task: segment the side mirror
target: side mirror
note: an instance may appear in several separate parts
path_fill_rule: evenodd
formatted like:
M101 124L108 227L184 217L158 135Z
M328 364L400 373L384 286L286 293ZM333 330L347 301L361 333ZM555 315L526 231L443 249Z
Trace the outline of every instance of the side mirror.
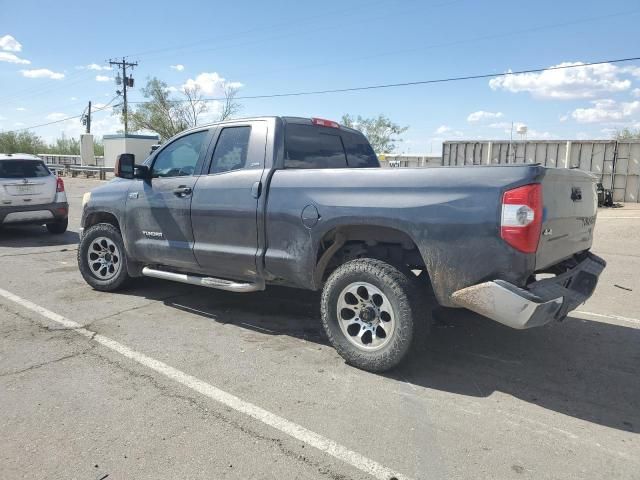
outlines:
M116 162L115 166L114 171L115 176L120 178L131 179L135 178L135 155L128 153L123 153L118 156Z

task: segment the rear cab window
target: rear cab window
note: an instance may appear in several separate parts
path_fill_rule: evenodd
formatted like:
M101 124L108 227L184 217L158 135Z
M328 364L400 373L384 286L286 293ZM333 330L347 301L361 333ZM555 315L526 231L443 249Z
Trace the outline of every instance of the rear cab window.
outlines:
M12 179L31 178L46 177L51 175L51 173L42 160L22 159L12 159L10 160L0 160L0 178L5 179Z
M284 164L285 168L299 168L314 169L379 167L377 157L363 135L342 129L318 126L309 124L287 123L285 129L285 157Z

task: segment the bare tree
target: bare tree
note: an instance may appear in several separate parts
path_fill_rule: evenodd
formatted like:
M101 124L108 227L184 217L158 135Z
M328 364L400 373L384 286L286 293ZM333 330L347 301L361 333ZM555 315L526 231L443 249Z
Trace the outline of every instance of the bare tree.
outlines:
M184 98L176 99L171 96L171 91L166 83L156 78L150 78L142 91L147 101L139 105L129 116L129 123L131 131L149 130L158 133L163 141L186 129L196 126L202 122L204 116L210 109L199 85L184 87L181 92ZM236 100L238 88L231 84L225 83L223 89L224 99L218 119L220 121L231 118L238 114L243 106Z
M238 92L238 88L228 83L226 83L223 90L224 98L221 111L219 117L219 121L221 121L232 118L242 110L242 106L235 98Z
M200 85L195 85L192 87L184 87L182 92L185 98L185 103L181 109L185 119L186 124L192 127L198 125L198 120L202 113L206 113L208 109L206 102L203 99Z

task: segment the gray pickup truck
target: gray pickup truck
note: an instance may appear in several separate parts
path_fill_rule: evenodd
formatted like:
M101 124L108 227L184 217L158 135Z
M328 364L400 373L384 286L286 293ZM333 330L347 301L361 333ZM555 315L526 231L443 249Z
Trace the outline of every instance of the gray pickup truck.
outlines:
M433 306L463 307L513 328L522 329L560 320L592 294L605 262L590 252L597 209L595 178L585 172L532 165L488 166L471 168L381 169L372 147L361 133L328 120L285 117L263 117L224 122L190 129L169 140L138 165L131 154L120 155L115 171L119 178L86 194L83 199L82 230L77 262L84 279L96 290L113 291L124 287L135 277L146 276L237 292L253 292L274 284L321 291L321 321L331 343L349 363L372 372L391 369L405 358L413 345L424 342Z

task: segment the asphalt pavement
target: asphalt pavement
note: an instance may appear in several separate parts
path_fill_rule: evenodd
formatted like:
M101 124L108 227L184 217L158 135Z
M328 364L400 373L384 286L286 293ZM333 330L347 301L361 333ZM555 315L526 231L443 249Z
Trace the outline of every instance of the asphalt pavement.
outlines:
M42 227L18 227L0 231L0 470L3 479L33 478L78 479L333 479L404 478L411 479L640 478L640 240L640 208L636 205L599 211L593 250L609 262L593 298L562 322L518 332L464 311L440 311L424 352L390 374L371 374L346 365L327 343L319 323L318 293L280 288L249 294L237 294L145 278L123 293L99 293L87 286L77 270L76 259L81 196L101 182L84 179L65 179L72 212L67 234L53 237Z

